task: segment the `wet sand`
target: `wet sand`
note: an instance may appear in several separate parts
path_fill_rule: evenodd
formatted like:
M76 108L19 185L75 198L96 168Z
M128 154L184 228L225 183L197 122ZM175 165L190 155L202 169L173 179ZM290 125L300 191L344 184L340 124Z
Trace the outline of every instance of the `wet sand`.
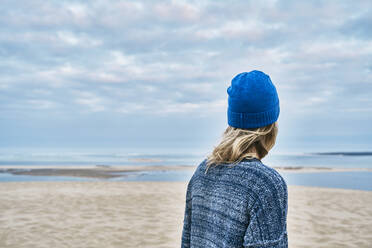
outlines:
M151 171L166 171L189 170L195 170L195 166L185 166L181 165L177 166L118 166L99 165L95 166L0 166L0 173L9 173L15 175L43 176L61 176L74 177L89 178L106 179L125 176L126 173L136 172Z
M193 171L197 168L193 166L184 165L168 166L119 166L99 165L94 166L0 166L0 173L10 173L14 175L46 176L59 176L76 177L89 178L106 179L125 176L125 173L148 171L157 171L161 170L166 171L171 171L186 170ZM289 167L273 167L279 172L301 173L324 172L335 172L358 171L372 171L372 168L340 168L318 167Z
M152 247L169 248L180 247L185 195L187 183L183 182L15 182L10 183L0 183L0 247L4 248L13 247L21 248L26 247L98 247ZM289 186L288 232L289 242L289 247L371 247L372 237L372 192L351 190L296 186Z

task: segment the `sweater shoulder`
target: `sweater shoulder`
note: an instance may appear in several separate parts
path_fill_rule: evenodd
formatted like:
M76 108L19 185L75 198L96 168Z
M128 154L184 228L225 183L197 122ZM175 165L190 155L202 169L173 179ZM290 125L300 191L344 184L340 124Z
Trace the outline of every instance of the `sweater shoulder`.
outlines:
M240 164L240 167L247 171L248 176L249 174L250 173L254 173L254 172L265 177L276 179L283 179L283 178L277 170L264 163L259 160L255 159L255 160L246 161L242 161Z
M253 160L242 161L236 164L222 164L209 168L206 174L205 172L207 159L200 163L191 179L189 183L189 189L192 191L191 196L196 192L196 194L202 193L206 191L212 191L215 193L220 195L229 192L239 198L245 199L251 203L256 202L264 204L264 202L276 202L277 206L284 209L286 205L286 200L288 196L287 185L283 178L275 169L264 164L259 159L251 159ZM249 208L253 206L249 204Z
M275 169L263 163L259 160L252 160L250 161L244 161L239 164L239 166L245 173L244 172L245 179L249 180L253 178L255 179L262 184L261 187L266 188L272 187L277 188L282 188L286 190L287 187L286 182L280 173Z
M204 159L197 167L192 179L209 175L215 179L227 179L249 185L254 184L262 184L262 187L279 186L285 186L286 188L286 183L283 177L273 168L263 163L257 159L247 159L235 164L234 163L226 164L220 164L214 167L210 167L207 171L207 159Z

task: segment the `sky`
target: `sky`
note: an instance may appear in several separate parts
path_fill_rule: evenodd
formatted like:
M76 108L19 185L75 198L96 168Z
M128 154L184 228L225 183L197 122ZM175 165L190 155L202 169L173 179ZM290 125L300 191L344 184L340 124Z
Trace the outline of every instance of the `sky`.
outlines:
M217 144L227 124L227 88L235 75L243 71L260 70L268 74L277 89L280 100L279 132L276 145L272 152L277 153L332 151L372 151L372 28L372 1L244 1L117 1L99 0L85 1L3 0L0 9L0 148L14 151L32 149L50 149L72 151L84 149L121 149L125 151L147 151L208 152Z

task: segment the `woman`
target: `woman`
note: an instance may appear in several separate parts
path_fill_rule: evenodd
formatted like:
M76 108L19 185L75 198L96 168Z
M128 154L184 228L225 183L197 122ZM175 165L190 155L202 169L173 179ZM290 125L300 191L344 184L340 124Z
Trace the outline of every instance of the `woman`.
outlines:
M275 144L277 133L277 120L280 112L278 94L269 76L262 72L254 71L241 73L234 77L227 90L228 96L228 126L219 145L213 151L197 168L188 184L186 196L186 203L182 236L182 247L202 248L269 247L288 247L287 228L287 187L286 183L276 170L265 165L261 161Z

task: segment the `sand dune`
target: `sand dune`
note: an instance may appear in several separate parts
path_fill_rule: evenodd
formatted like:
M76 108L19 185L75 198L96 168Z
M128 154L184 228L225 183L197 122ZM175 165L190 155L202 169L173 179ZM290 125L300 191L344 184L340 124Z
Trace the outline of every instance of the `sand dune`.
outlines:
M180 247L180 242L183 217L186 183L173 182L18 182L16 183L0 183L0 248L12 247L20 248L25 247L127 247ZM290 247L371 247L372 241L372 192L363 191L289 186L289 206L288 227Z

